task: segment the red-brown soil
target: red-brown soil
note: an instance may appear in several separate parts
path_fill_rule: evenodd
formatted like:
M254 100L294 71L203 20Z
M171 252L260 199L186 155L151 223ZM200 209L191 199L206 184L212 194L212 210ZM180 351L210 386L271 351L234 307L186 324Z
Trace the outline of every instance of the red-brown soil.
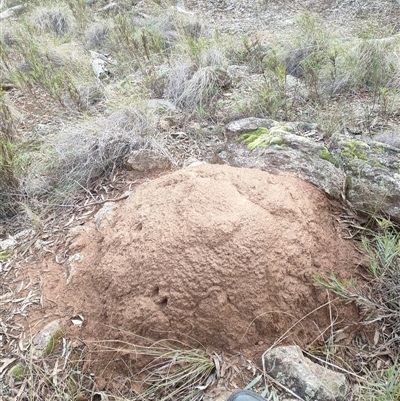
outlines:
M333 272L343 281L355 274L359 254L351 243L341 238L333 222L331 205L324 195L313 186L293 177L269 174L258 170L242 169L216 165L204 165L178 171L141 185L128 199L113 204L117 207L101 221L97 220L74 229L65 244L70 255L77 255L74 261L60 265L47 258L42 267L44 308L62 317L68 327L72 327L69 318L80 313L86 321L78 334L83 340L120 338L121 329L156 339L170 337L184 338L187 342L199 342L206 347L232 352L240 351L253 355L271 345L293 325L307 314L312 313L294 327L285 341L305 346L323 337L331 322L328 305L310 313L328 301L326 291L315 286L315 274L326 278ZM354 306L338 303L330 311L343 326L357 322L358 316Z

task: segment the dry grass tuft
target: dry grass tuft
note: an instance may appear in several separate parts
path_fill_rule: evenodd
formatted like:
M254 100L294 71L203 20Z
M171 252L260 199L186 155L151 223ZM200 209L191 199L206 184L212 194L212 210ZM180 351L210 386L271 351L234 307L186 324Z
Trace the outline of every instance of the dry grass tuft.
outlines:
M96 49L101 48L108 38L112 29L112 25L109 21L103 20L102 21L98 21L93 24L86 29L85 33L87 45L89 49Z
M46 8L36 9L36 15L34 16L34 20L37 25L43 29L47 31L54 32L56 35L61 37L72 33L72 24L71 19L63 9L59 8L52 8L48 9Z
M37 159L30 165L30 174L24 178L23 185L28 197L35 197L46 194L56 196L57 201L65 199L79 186L88 186L93 179L112 173L116 169L123 166L126 158L130 151L146 147L146 142L140 136L146 128L146 118L134 109L118 111L108 117L98 117L82 124L66 127L51 138L47 140L40 150Z

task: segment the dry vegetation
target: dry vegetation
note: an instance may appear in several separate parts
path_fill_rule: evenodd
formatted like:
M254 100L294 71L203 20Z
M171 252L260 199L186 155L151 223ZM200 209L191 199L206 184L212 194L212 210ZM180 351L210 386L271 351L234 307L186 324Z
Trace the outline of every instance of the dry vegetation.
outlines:
M176 166L192 156L193 149L177 150L177 144L169 139L164 127L167 122L171 131L187 130L194 145L213 131L213 141L220 141L221 126L232 119L249 116L266 117L287 121L310 121L319 123L326 139L344 130L365 136L378 135L396 146L400 138L392 133L399 127L400 37L392 27L371 23L349 32L334 32L317 16L308 12L299 13L293 25L272 42L252 35L234 38L203 23L200 17L178 11L166 0L135 2L123 0L117 3L79 0L32 0L1 23L0 57L0 217L3 230L19 230L30 225L38 229L50 214L80 190L124 167L130 150L151 148L169 156ZM368 312L366 321L378 322L375 344L365 344L349 353L359 361L358 371L339 354L333 356L331 344L327 344L325 358L344 367L358 385L354 386L354 400L398 400L400 395L399 346L399 276L400 236L398 226L379 219L379 225L370 225L360 240L364 251L371 260L369 273L374 278L370 287L360 288L336 281L320 283L342 296L356 301ZM5 356L2 361L13 360L0 368L0 393L4 399L49 400L78 400L80 394L101 397L84 371L81 349L62 336L48 357L33 357L23 346L18 355ZM169 399L160 383L167 383L169 395L177 382L182 383L181 375L188 379L177 399L198 399L192 391L208 387L218 370L218 356L212 357L203 352L176 348L163 343L140 349L148 355L155 351L156 358L148 368L147 396ZM93 62L102 58L95 53L103 55L104 72L96 77ZM0 261L8 259L12 254L0 251ZM6 1L7 7L19 6L22 2ZM205 159L212 159L212 152L200 152ZM277 399L274 391L269 393L270 399ZM7 372L8 385L2 384ZM177 358L184 361L176 366ZM122 394L113 399L124 399Z

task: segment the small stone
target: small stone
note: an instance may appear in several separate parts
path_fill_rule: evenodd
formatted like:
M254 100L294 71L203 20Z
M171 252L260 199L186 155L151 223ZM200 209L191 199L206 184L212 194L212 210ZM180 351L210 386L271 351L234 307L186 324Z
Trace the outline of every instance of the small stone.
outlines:
M76 397L76 401L87 401L89 400L87 396L82 392L81 392L77 394Z
M9 238L5 240L1 241L0 242L0 249L3 250L3 251L12 249L16 247L17 243L17 241L12 237Z
M143 171L158 170L162 170L170 168L171 163L167 157L155 151L144 149L140 150L131 152L128 158L127 163L127 168L130 170L145 172Z
M61 325L59 320L54 320L43 327L43 329L38 332L33 339L33 345L35 346L35 350L40 354L48 347L49 343L58 331L62 330Z
M266 128L270 128L274 125L274 121L270 119L258 118L252 117L247 118L234 121L226 125L226 129L225 132L228 137L233 137L245 133L257 130L257 129L262 127Z
M95 380L98 391L104 391L106 387L107 383L107 382L103 377L99 377Z
M345 401L348 389L344 375L333 371L315 363L309 359L304 357L301 350L298 346L285 346L275 348L269 351L261 358L260 365L264 367L269 375L288 388L301 398L311 401Z

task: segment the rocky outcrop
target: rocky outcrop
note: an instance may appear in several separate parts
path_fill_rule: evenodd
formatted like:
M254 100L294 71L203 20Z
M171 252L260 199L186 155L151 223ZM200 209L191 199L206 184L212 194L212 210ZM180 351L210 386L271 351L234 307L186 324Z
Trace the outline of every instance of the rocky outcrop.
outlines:
M325 144L320 137L305 136L299 128L302 124L269 122L261 129L259 123L257 129L248 131L237 128L234 136L232 128L254 126L255 118L248 121L239 121L231 123L226 127L226 131L232 139L224 150L218 153L220 160L233 166L256 168L271 172L287 172L315 185L336 199L347 199L357 210L373 213L380 212L388 215L395 219L400 221L400 150L387 144L374 141L362 141L340 134L330 139L330 144Z

